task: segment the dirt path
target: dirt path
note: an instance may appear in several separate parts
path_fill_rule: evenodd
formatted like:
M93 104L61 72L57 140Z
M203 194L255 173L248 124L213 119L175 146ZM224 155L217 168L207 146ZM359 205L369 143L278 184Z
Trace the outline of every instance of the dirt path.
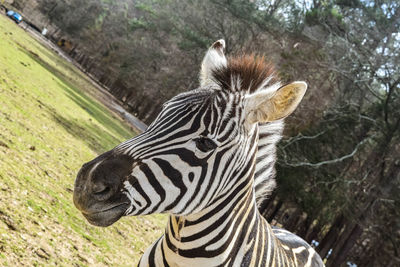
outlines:
M40 33L23 22L19 25L33 37L45 46L52 50L62 58L75 66L82 76L86 76L91 83L98 89L98 92L87 92L92 96L103 104L108 108L114 113L124 120L133 130L139 134L147 129L147 125L143 122L128 112L123 108L122 103L111 94L105 87L98 83L96 79L91 75L83 70L79 64L78 64L61 49L55 44L46 38Z

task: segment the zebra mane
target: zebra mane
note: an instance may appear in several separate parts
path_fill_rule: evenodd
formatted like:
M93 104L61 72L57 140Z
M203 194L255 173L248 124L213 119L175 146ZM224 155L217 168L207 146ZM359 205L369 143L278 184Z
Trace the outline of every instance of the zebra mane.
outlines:
M267 62L263 56L245 55L229 58L226 66L219 67L212 72L212 80L223 90L228 90L234 92L244 92L250 94L260 90L266 90L273 92L280 88L280 83L275 73L273 65ZM272 192L276 185L275 178L276 144L280 141L284 124L282 119L277 121L263 124L259 124L259 140L256 161L256 169L254 179L254 183L256 199L258 206Z
M284 126L284 121L282 120L272 122L268 123L259 125L259 136L258 149L256 157L256 168L254 178L254 182L256 201L259 206L260 206L264 199L268 197L276 187L275 176L276 173L275 168L277 144L281 139Z
M279 83L279 79L276 77L273 65L267 62L263 56L257 56L253 54L249 55L245 55L229 58L226 66L221 66L212 71L212 79L221 89L235 92L242 91L248 93L252 93L269 87Z

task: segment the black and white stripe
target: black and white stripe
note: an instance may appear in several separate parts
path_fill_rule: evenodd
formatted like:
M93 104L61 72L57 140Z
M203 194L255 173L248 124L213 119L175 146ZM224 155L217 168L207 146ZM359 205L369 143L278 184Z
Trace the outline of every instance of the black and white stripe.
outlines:
M169 221L164 234L142 256L139 266L324 266L319 256L302 238L282 229L273 229L258 211L257 201L263 198L274 186L276 144L280 140L283 127L283 118L293 111L303 96L306 89L305 83L297 82L281 87L267 64L262 59L251 57L242 57L228 61L223 54L224 41L217 41L210 49L203 62L201 74L201 85L199 89L178 95L165 104L160 114L144 133L120 145L83 166L77 178L74 195L74 203L93 224L104 226L110 225L124 215L141 215L155 213L169 213Z
M249 139L239 137L244 130L239 127L243 119L241 111L243 95L236 95L223 91L199 90L184 94L187 101L180 96L167 103L162 113L145 133L117 147L118 152L128 154L140 161L140 167L133 170L132 176L136 178L135 183L125 182L126 193L132 201L132 206L126 211L127 215L148 214L158 212L167 212L171 213L165 234L151 246L143 256L139 266L303 266L323 266L314 263L321 261L312 248L299 238L286 231L273 230L258 212L255 198L258 190L264 193L263 185L270 186L273 182L276 144L280 138L284 122L278 121L255 127ZM205 153L196 149L193 140L200 136L206 136L219 145L215 152ZM167 186L162 185L168 179Z

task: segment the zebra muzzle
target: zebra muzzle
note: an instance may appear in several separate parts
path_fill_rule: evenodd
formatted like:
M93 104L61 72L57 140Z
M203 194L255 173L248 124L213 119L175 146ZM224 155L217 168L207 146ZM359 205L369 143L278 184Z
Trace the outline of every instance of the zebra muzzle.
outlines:
M83 165L78 174L75 183L74 194L73 198L75 206L79 209L87 220L92 224L98 226L108 226L115 222L124 215L129 206L130 201L122 191L124 182L130 175L135 162L131 157L124 155L116 154L110 151Z

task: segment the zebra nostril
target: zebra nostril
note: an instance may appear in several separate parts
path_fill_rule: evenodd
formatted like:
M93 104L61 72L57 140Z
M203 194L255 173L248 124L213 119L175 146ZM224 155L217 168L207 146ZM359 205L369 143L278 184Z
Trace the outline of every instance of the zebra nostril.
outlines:
M109 198L111 190L111 187L108 186L102 183L98 184L96 184L93 186L92 193L95 198L99 200L105 200Z
M102 189L100 189L98 190L93 192L93 194L98 195L102 195L106 194L110 191L110 187L106 187Z

